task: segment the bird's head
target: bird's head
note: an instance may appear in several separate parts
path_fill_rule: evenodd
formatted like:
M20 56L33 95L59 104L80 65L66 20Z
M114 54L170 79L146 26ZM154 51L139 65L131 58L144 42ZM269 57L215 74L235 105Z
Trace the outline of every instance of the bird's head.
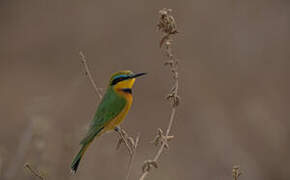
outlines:
M115 90L127 90L131 91L132 86L133 87L135 80L135 78L139 77L146 74L147 73L134 73L131 71L120 71L113 74L110 80L110 86L114 87Z

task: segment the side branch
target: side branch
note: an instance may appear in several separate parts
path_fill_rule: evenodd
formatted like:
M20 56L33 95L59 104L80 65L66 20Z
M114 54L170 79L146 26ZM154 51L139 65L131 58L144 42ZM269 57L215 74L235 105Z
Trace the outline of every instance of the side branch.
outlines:
M176 108L174 107L171 112L171 114L167 130L168 134L167 132L164 139L165 142L163 142L158 151L154 157L153 160L146 160L144 163L142 168L143 172L139 180L144 180L147 176L148 175L151 168L153 167L158 168L158 164L157 162L159 158L164 150L164 148L168 148L167 140L169 140L169 133L171 129L173 121L175 116Z
M85 74L88 78L90 81L90 82L94 89L96 94L98 95L100 101L102 98L102 94L100 88L97 87L95 82L92 76L88 66L86 58L82 51L79 52L79 53L81 57L81 61L83 65L85 70Z
M40 174L42 173L37 170L32 168L32 166L28 163L27 162L24 166L24 168L28 170L31 174L32 175L36 177L41 180L45 180L44 176Z
M168 141L174 137L169 135L172 128L173 123L175 116L176 108L179 104L180 99L178 95L178 70L177 72L178 64L178 60L174 56L172 52L172 35L178 33L175 21L172 15L170 15L172 10L165 8L159 11L160 17L159 22L157 26L158 28L163 34L160 41L160 48L164 47L164 53L167 59L168 59L165 63L165 65L169 66L170 70L172 74L174 84L170 92L167 96L167 98L171 103L172 107L170 116L169 121L165 135L163 135L163 131L160 129L158 129L158 133L153 142L156 145L162 144L152 160L146 160L143 165L142 169L143 171L139 179L140 180L144 180L149 173L152 167L158 168L157 162L165 148L168 148Z

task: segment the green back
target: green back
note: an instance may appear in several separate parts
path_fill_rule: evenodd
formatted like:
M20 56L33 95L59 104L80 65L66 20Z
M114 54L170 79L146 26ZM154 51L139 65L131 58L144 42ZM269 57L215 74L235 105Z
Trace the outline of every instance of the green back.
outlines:
M90 127L86 137L81 141L81 144L86 144L92 141L97 134L103 129L105 124L109 122L113 119L122 111L125 106L127 102L126 99L115 92L112 86L109 86L100 104L99 105L93 120L92 121L90 125Z

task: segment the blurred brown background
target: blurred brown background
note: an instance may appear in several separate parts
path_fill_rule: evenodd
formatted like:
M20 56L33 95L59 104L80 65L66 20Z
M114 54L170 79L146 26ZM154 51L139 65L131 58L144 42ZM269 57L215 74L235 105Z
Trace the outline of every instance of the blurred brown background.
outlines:
M175 40L174 48L176 56L180 59L180 94L182 102L178 109L172 132L176 137L170 144L170 150L162 155L159 169L153 171L147 179L180 180L178 179L221 180L232 179L231 174L232 165L240 164L243 171L242 180L285 180L290 178L289 135L290 131L289 110L290 100L289 87L290 63L290 1L286 0L267 1L257 0L239 0L151 1L114 1L72 0L68 1L28 0L23 1L1 0L0 5L0 178L7 180L14 179L20 180L32 179L31 175L22 166L26 162L43 171L49 179L91 180L100 179L125 179L128 157L125 147L115 151L117 135L113 133L104 135L92 144L82 161L77 175L72 177L69 172L69 167L73 157L79 149L78 143L85 133L86 127L94 115L98 101L91 86L84 75L78 54L81 49L86 55L98 86L105 87L111 74L119 70L128 69L138 72L149 72L148 76L138 80L134 89L135 102L123 125L131 136L141 132L141 139L130 178L135 179L140 174L143 161L153 156L157 149L149 143L154 136L158 127L166 128L168 122L170 107L164 98L170 86L168 69L163 66L164 59L158 46L160 35L154 30L158 19L158 10L165 7L172 8L180 31Z

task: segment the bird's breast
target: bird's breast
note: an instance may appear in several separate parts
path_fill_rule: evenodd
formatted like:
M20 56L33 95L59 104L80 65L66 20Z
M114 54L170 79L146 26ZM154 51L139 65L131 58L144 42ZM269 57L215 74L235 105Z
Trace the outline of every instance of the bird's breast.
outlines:
M122 122L130 109L132 104L133 98L131 94L125 92L119 91L118 93L124 98L126 99L126 104L122 111L105 127L105 131L112 130Z

